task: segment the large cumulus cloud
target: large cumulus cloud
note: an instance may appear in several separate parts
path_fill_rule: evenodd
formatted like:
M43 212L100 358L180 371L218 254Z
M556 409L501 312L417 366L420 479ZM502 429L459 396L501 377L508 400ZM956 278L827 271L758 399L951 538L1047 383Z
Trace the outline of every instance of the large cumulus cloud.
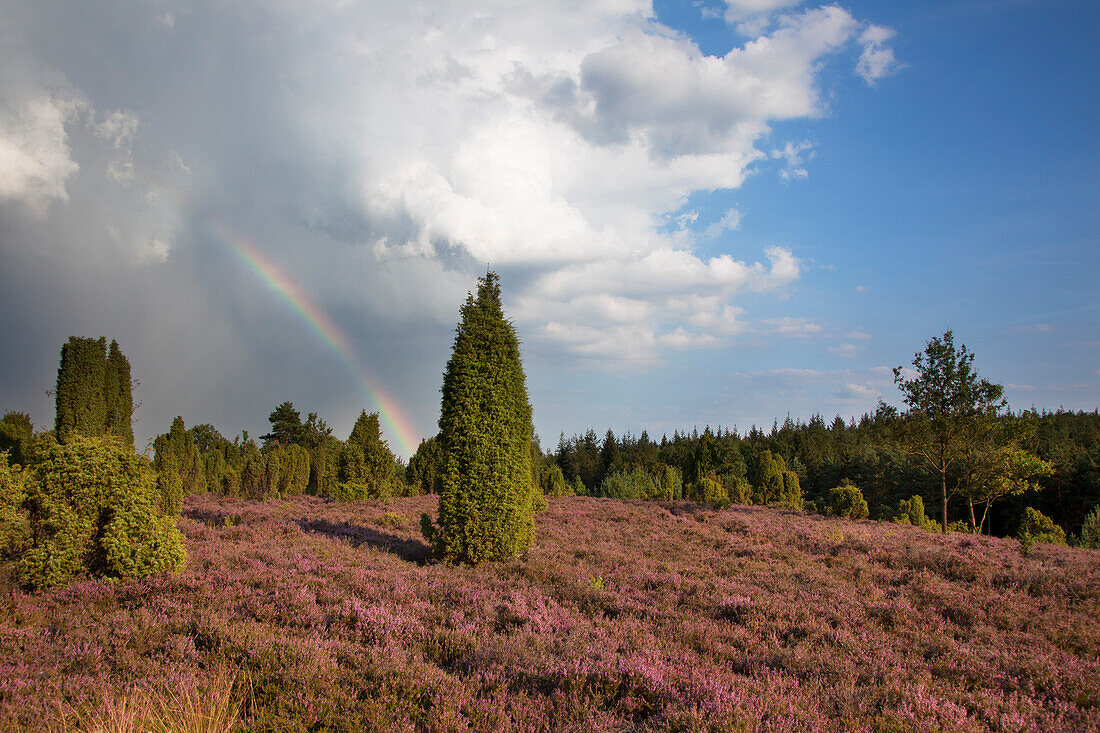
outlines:
M722 56L705 56L690 39L658 23L649 2L625 0L551 3L239 2L4 2L0 4L0 258L23 278L6 297L34 298L33 284L52 283L68 294L47 305L62 333L64 309L110 312L141 341L154 332L182 348L223 355L232 379L274 360L292 375L308 371L302 355L261 324L271 316L255 305L263 283L242 281L231 240L244 237L295 280L344 330L362 335L360 358L384 352L393 364L425 356L404 334L411 329L446 332L471 278L488 265L505 273L511 310L533 345L594 363L655 363L670 351L726 344L746 327L741 293L779 293L796 286L802 272L797 253L780 241L764 249L702 254L697 241L737 228L736 209L705 233L668 222L695 191L738 188L768 151L785 147L769 133L774 122L823 114L819 70L826 57L840 56L870 82L890 69L889 30L866 24L838 6L798 8L787 2L730 2L729 18L759 17L756 34ZM107 306L125 293L138 314L158 313L155 327ZM199 377L174 360L162 370L183 390ZM155 299L167 292L178 298L171 309ZM66 288L93 278L101 288ZM214 323L209 329L195 323L196 313ZM320 385L306 395L324 401Z

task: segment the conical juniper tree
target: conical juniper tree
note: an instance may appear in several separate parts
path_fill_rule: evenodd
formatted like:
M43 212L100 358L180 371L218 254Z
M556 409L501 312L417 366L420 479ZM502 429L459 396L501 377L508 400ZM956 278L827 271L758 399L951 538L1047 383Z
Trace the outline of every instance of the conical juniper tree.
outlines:
M533 429L518 341L513 325L506 319L501 302L498 276L490 271L479 281L476 297L470 293L460 311L453 352L444 372L440 426L443 463L437 527L425 514L422 518L423 529L436 554L450 561L476 563L510 557L526 550L531 544L533 532L530 451Z
M115 341L111 342L109 351L105 337L98 339L71 337L62 347L55 391L56 416L55 431L59 441L66 442L73 433L88 435L110 434L129 446L133 445L132 417L133 409L130 365Z

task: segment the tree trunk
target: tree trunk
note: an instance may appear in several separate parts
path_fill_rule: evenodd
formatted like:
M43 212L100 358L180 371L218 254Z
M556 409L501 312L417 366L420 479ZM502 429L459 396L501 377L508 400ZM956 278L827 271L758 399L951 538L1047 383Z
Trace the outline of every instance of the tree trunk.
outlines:
M941 533L947 533L947 501L946 478L946 469L941 471L941 486L942 508L942 520Z
M974 508L974 504L973 499L968 497L969 510L971 525L971 531L980 534L980 528L976 521L975 517Z

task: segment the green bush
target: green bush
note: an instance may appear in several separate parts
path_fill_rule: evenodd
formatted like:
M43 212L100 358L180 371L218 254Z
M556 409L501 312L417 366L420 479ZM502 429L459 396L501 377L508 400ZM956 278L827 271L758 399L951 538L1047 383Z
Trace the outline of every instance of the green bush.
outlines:
M559 497L573 495L573 488L565 481L564 476L559 466L555 463L545 463L539 467L538 474L538 483L544 497Z
M25 550L30 537L27 512L24 506L27 494L26 487L28 474L19 467L10 465L8 454L0 451L0 559L15 559Z
M720 481L726 489L728 495L731 502L737 504L748 505L752 505L752 487L745 478L730 473L720 476Z
M1078 547L1090 549L1100 549L1100 505L1097 505L1085 518L1081 529L1081 533L1077 543Z
M830 489L827 501L827 513L832 516L859 520L868 518L869 514L868 505L859 488L854 485L848 480L844 478L839 486Z
M661 495L660 487L646 471L640 466L635 466L631 471L619 471L609 474L600 485L599 492L600 497L639 499L656 498Z
M660 494L660 498L666 501L677 500L683 498L683 481L681 472L678 468L664 464L660 472L660 479L659 484Z
M1023 518L1015 536L1020 543L1022 551L1027 554L1036 543L1043 543L1061 545L1066 545L1066 536L1064 530L1052 521L1053 520L1032 507L1026 507Z
M702 477L692 484L687 498L695 502L707 504L715 508L723 508L730 505L730 498L725 486L712 474Z
M26 483L26 507L31 539L18 564L19 577L26 586L37 588L56 586L86 574L116 578L141 577L160 571L179 569L185 557L181 536L175 524L175 517L160 514L155 475L147 459L137 456L130 447L111 437L87 437L71 432L67 444L50 443L41 448L31 476Z
M919 527L930 532L939 531L939 524L926 516L923 500L918 494L907 500L903 499L899 503L898 510L892 518L893 523L908 524Z
M577 496L587 496L587 488L579 475L574 478L572 486L573 494Z

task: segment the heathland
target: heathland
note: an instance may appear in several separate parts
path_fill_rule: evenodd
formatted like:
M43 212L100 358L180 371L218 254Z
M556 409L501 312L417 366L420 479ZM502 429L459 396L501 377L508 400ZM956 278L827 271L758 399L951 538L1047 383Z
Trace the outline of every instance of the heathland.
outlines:
M532 730L1079 731L1100 729L1100 566L1094 551L1040 543L1025 556L1016 541L961 533L935 534L907 525L837 519L767 507L737 506L716 510L693 503L578 497L550 498L548 509L536 515L535 545L512 560L475 566L431 563L415 517L437 508L434 496L344 503L307 496L262 502L209 495L188 496L179 522L189 559L181 571L132 580L90 579L36 594L9 587L0 619L0 719L7 730L80 727L137 714L153 700L167 709L218 709L241 730Z

